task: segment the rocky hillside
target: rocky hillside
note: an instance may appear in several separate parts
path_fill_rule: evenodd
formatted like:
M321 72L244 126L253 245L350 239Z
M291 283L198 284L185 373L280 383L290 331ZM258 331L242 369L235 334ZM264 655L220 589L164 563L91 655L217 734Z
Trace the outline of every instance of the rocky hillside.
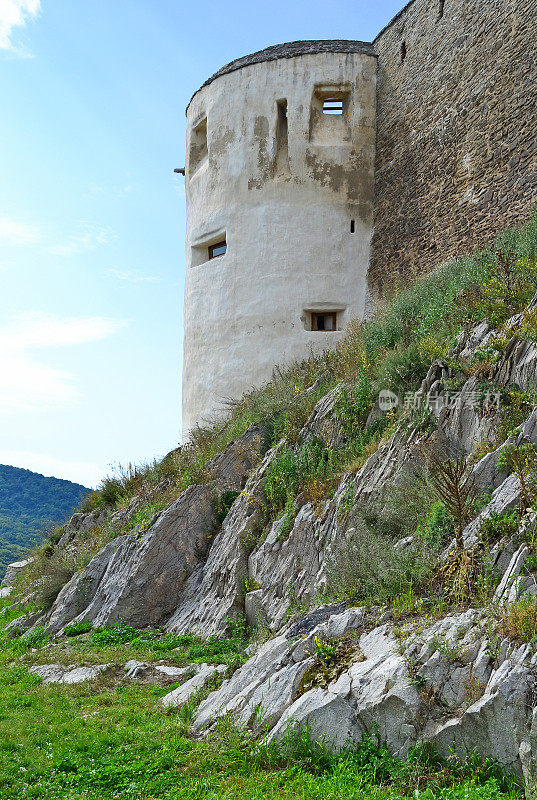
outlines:
M48 534L52 525L63 523L89 492L87 488L69 481L41 475L29 470L0 464L0 579L4 576L7 565L19 557Z
M12 582L12 599L34 603L30 612L11 623L13 635L37 629L61 642L65 631L127 626L134 629L158 628L170 635L225 636L231 625L244 617L253 634L246 661L217 682L194 712L193 731L202 736L229 715L238 726L279 739L301 725L336 750L375 734L399 758L419 742L430 741L441 754L478 752L532 782L537 748L537 547L537 218L520 231L507 231L491 249L454 262L392 297L370 322L354 328L337 350L277 373L269 386L242 399L224 424L197 431L192 441L160 462L107 482ZM164 704L181 705L216 675L199 669ZM64 681L67 672L50 663L43 675Z

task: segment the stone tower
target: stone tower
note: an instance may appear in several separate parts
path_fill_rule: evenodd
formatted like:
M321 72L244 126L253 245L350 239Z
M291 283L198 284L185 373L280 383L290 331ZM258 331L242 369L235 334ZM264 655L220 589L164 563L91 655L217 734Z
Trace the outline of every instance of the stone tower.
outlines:
M367 300L367 277L373 221L377 58L371 45L357 41L304 41L276 46L237 60L222 68L195 93L187 109L187 155L185 171L187 204L186 273L183 390L183 431L185 438L193 427L219 414L225 402L270 379L275 364L283 365L334 345L351 319L363 316Z

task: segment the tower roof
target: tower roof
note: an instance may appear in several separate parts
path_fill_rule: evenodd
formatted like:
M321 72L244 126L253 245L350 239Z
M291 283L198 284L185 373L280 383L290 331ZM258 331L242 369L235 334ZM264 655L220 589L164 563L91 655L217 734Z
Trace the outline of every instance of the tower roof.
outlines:
M221 68L202 84L192 97L205 86L213 82L216 78L256 63L271 61L287 58L291 58L303 55L325 52L336 53L361 53L373 56L377 55L371 43L354 40L302 40L274 45L260 51L236 59Z

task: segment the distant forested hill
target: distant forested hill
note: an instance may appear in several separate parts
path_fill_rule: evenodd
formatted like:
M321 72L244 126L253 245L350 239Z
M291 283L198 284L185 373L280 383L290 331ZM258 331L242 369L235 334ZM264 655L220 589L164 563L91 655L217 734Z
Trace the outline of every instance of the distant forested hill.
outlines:
M3 577L7 564L19 558L33 544L40 541L51 525L65 521L89 491L86 487L69 481L41 475L28 470L9 466L0 465L0 579Z

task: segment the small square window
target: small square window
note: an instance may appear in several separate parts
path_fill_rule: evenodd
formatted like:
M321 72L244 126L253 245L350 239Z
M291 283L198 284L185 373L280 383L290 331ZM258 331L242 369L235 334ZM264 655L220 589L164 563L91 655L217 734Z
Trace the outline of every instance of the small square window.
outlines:
M209 259L213 259L220 256L225 255L227 248L226 240L218 243L209 246L208 250L209 252Z
M334 115L343 115L343 98L337 98L333 97L331 98L325 98L323 101L323 114Z
M337 312L321 312L323 313L311 312L311 331L319 331L328 332L337 331Z

